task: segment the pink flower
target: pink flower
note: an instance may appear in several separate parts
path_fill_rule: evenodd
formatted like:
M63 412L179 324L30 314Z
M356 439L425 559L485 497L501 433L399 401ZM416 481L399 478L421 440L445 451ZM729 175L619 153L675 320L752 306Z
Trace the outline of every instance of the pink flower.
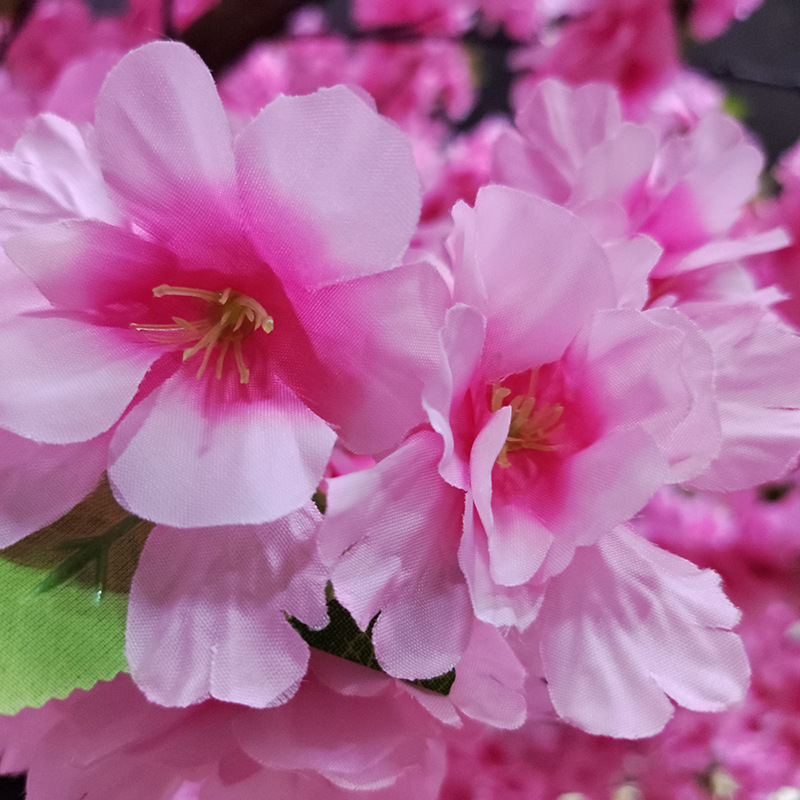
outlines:
M191 709L166 709L146 701L127 676L121 675L108 683L99 683L89 691L77 691L64 700L51 700L45 707L0 720L0 750L9 754L16 744L16 754L3 762L3 768L28 769L27 796L32 800L68 800L73 797L166 800L202 797L211 800L242 800L262 796L283 800L301 797L340 800L356 797L374 800L436 799L444 768L443 747L435 738L441 726L391 679L360 666L340 662L358 671L358 679L351 677L347 693L331 686L328 677L335 672L328 664L306 680L295 698L279 709L251 710L232 704L209 701Z
M373 633L378 657L390 672L406 677L432 674L456 662L472 620L465 602L465 582L475 617L496 626L528 627L538 614L549 579L566 570L577 549L584 551L638 511L661 484L690 477L704 469L720 445L711 382L711 352L696 327L678 312L616 310L613 282L604 252L574 215L545 201L502 186L481 188L473 210L460 203L454 211L456 226L451 239L455 300L441 333L442 358L439 374L427 384L423 399L432 428L440 436L421 430L373 468L329 481L329 508L320 534L323 557L331 565L334 589L362 626L380 609ZM412 643L408 630L424 631Z
M523 77L521 86L530 80L535 81L546 75L555 75L574 85L598 80L613 83L627 100L645 97L671 78L678 66L677 40L670 5L666 0L593 0L579 5L577 12L558 25L552 33L528 51L516 55L515 65L518 69L531 68L531 77Z
M275 520L306 504L324 472L338 430L344 444L356 452L384 452L421 420L420 391L434 367L435 339L446 300L444 286L432 268L421 265L393 269L407 245L419 212L419 184L404 137L349 91L341 87L302 98L283 98L268 106L232 144L227 120L207 69L185 46L156 42L126 56L105 83L97 105L96 132L104 179L129 222L117 226L87 218L27 228L4 243L7 253L54 306L44 314L17 316L3 324L0 339L13 358L3 361L0 397L0 425L20 436L54 444L84 442L111 431L108 473L116 495L125 507L143 517L180 527L262 523Z
M307 94L319 88L342 83L361 87L373 98L380 113L396 121L404 130L437 143L449 132L441 117L456 120L465 117L475 101L475 87L467 52L459 43L425 38L418 41L351 41L330 31L321 10L308 8L298 13L293 21L293 36L282 41L257 44L220 82L220 96L227 109L247 119L280 94Z
M448 481L471 492L465 519L474 530L462 539L460 560L473 590L473 604L481 618L481 601L474 593L479 581L520 588L535 576L538 582L563 570L577 545L589 544L635 513L661 484L698 474L717 450L716 412L710 400L711 354L699 331L682 315L615 310L614 289L605 254L574 216L556 206L500 186L481 189L474 211L460 205L454 211L458 224L452 239L456 299L474 307L450 310L444 336L452 389L426 395L432 426L445 437L445 455L439 470ZM677 370L668 379L667 361ZM464 345L467 329L471 338L469 351ZM514 622L493 617L495 625Z

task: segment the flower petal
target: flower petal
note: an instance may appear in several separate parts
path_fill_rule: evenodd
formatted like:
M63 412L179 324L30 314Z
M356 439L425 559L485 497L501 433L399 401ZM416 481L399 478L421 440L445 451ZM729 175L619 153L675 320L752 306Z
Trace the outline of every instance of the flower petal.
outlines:
M112 439L109 478L119 502L138 516L177 527L191 527L230 524L254 524L275 520L304 505L318 487L336 438L333 431L284 386L275 379L270 397L247 398L246 393L231 403L207 398L206 385L184 367L156 389L126 415Z
M9 238L2 246L13 263L30 278L45 297L56 306L83 312L104 310L107 305L129 305L135 309L137 303L150 303L153 288L163 281L164 275L175 272L176 260L171 252L121 228L96 221L80 220L32 227Z
M440 475L452 485L465 490L469 487L468 466L468 453L456 452L456 446L450 420L453 399L464 396L480 361L485 333L485 319L471 307L459 303L447 310L444 326L439 334L441 351L437 373L427 382L423 392L422 403L432 428L444 439L444 450L439 467Z
M606 255L581 221L567 210L541 199L507 187L489 185L479 191L475 205L477 267L482 277L486 294L482 301L459 296L459 275L456 270L456 299L475 305L487 318L486 344L484 358L488 377L499 377L558 360L582 325L595 310L616 305L615 289Z
M478 619L498 627L515 626L521 629L528 627L535 618L542 602L543 590L541 586L530 583L513 586L505 586L494 582L490 572L490 560L486 531L468 493L462 538L459 548L458 559L467 581L475 615Z
M661 550L620 526L593 547L580 548L568 569L550 581L537 624L541 633L541 656L551 698L559 716L593 734L639 739L660 732L674 711L664 692L693 710L716 711L743 698L750 677L746 654L739 638L728 630L737 620L739 615L724 595L718 575Z
M262 527L175 529L158 526L149 535L133 579L127 625L126 653L134 679L151 701L170 706L185 706L211 697L261 708L282 703L294 693L307 668L309 648L285 618L296 613L296 601L307 606L310 598L316 598L315 624L325 617L325 587L327 576L316 556L313 534L320 517L311 506Z
M172 42L151 42L127 54L109 74L99 94L96 110L97 141L106 180L133 219L152 234L167 240L190 240L193 235L223 227L235 210L235 168L229 124L210 73L198 55L184 45Z
M50 316L21 316L6 320L0 327L0 349L4 354L0 362L0 425L22 436L55 444L65 444L89 440L109 429L121 416L133 398L149 367L161 354L159 349L140 345L129 340L127 331L88 324L84 321Z
M397 445L406 433L425 419L421 396L424 383L433 375L438 365L438 336L449 300L446 286L434 268L427 264L414 264L332 286L310 293L296 292L293 304L321 362L329 367L327 372L317 371L309 375L311 382L302 392L303 396L313 398L313 409L334 426L346 447L356 453L382 453Z
M0 230L3 236L37 225L72 218L92 218L113 223L118 220L119 213L109 198L96 157L90 150L83 135L72 123L51 114L44 114L31 121L28 130L19 140L11 153L0 153Z
M442 450L441 437L425 430L411 437L404 445L373 468L328 480L328 507L320 536L323 559L332 565L332 579L337 599L349 609L358 625L364 630L376 613L381 612L372 630L376 657L385 671L394 676L408 679L436 677L454 667L465 647L472 617L465 581L456 561L464 494L443 481L436 470Z
M415 229L421 205L419 181L408 140L396 126L381 117L357 95L342 85L304 96L277 98L260 112L238 137L236 148L243 204L252 237L262 256L282 279L312 288L386 270L398 263Z
M467 650L456 668L456 677L448 697L460 711L472 718L501 729L515 729L522 725L526 717L526 704L524 692L525 670L506 641L504 636L496 627L479 622L473 625Z
M756 304L688 303L680 306L701 328L711 344L717 368L716 387L722 433L722 446L718 456L704 474L692 479L693 486L714 491L733 491L776 479L783 475L800 453L800 392L796 377L800 372L800 338L772 312Z
M0 429L0 548L5 548L29 534L55 521L88 495L99 483L107 462L109 435L105 434L87 442L64 445L41 444Z

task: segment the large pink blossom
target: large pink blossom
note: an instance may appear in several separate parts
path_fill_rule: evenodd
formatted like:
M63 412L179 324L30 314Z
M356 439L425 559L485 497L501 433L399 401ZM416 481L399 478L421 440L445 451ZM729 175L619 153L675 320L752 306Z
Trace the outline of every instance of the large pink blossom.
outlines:
M117 499L140 516L182 527L276 521L307 502L322 475L338 431L345 445L362 452L385 451L423 417L418 395L433 366L436 333L445 301L444 287L434 270L423 265L393 269L407 245L419 211L418 181L404 136L343 87L302 98L282 98L266 108L233 143L209 72L185 46L160 42L130 53L107 79L97 104L96 137L105 181L128 222L116 226L90 218L29 227L5 241L6 251L53 305L53 311L5 320L0 337L13 358L3 361L0 425L20 436L55 444L83 442L112 430L108 471Z
M768 257L779 262L789 237L776 221L753 224L746 205L757 190L763 157L737 122L719 112L710 112L689 132L658 137L649 126L624 121L616 92L610 87L592 83L574 89L551 79L539 84L517 116L517 130L503 132L495 148L494 176L503 182L537 193L572 209L586 221L607 249L621 305L637 307L673 305L697 324L714 353L715 386L723 435L723 448L706 476L698 477L697 486L730 491L777 478L798 453L797 411L800 401L790 369L777 371L766 366L778 351L786 364L799 362L800 342L764 307L778 296L774 290L757 293L745 263L753 254L778 252ZM648 262L643 256L648 243L656 242L663 251Z
M470 350L446 327L450 388L426 395L431 423L445 438L445 454L440 470L453 484L469 489L479 539L485 531L492 580L508 587L559 573L567 564L576 545L589 544L637 511L661 483L685 479L700 471L716 452L716 410L707 402L711 387L711 353L699 332L683 315L616 309L615 287L604 252L575 217L554 205L503 187L488 187L480 191L474 210L457 206L457 228L452 238L456 300L470 305L451 310L447 324L470 330ZM468 575L479 566L462 551L462 562ZM666 361L676 366L668 379Z
M601 634L591 632L593 614L581 600L590 573L604 585L591 595L608 594L609 614L596 620L608 639L651 636L646 625L639 625L611 608L617 593L635 592L624 569L626 544L615 550L613 529L636 513L662 484L692 477L706 467L719 448L719 429L713 397L711 351L696 325L673 309L617 309L615 286L604 251L575 216L553 204L508 188L493 185L479 190L474 209L458 204L451 241L455 304L449 311L441 336L442 358L439 374L427 384L423 400L434 432L419 431L375 467L330 481L328 510L321 533L323 556L331 563L334 589L363 625L380 609L374 632L377 653L391 671L406 677L432 673L456 661L472 618L464 608L465 582L475 616L496 626L534 627L544 643L574 624L576 648L597 654ZM720 591L708 583L719 612L695 620L696 597L685 601L668 580L646 600L662 613L675 604L666 624L673 639L690 629L702 645L699 661L714 675L714 627L730 627L736 616ZM724 634L735 664L716 694L709 683L695 687L680 670L667 669L662 685L681 702L715 707L736 698L747 670L734 635ZM606 714L608 734L644 736L662 727L672 707L655 684L629 721ZM608 674L619 668L646 685L646 669L633 648L607 653ZM559 713L590 729L593 723L584 710L617 702L612 691L604 696L584 692L585 706L580 712L562 705ZM570 686L572 656L547 664L555 686ZM419 647L408 642L407 626L425 632ZM435 654L426 645L428 635L439 644Z

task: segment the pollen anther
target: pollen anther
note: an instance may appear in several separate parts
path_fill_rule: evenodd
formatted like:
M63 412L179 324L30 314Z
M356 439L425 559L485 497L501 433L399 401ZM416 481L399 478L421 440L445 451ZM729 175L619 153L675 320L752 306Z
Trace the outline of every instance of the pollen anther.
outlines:
M560 432L563 427L561 419L563 414L563 406L559 404L538 407L535 392L538 379L538 369L532 370L527 393L514 396L507 405L511 407L512 412L508 435L498 456L497 463L504 468L510 466L508 453L521 450L534 450L542 452L554 452L562 447L551 439ZM493 413L502 408L506 399L511 393L510 389L498 383L493 383L490 406Z
M196 288L172 286L164 284L153 288L153 295L158 298L166 296L178 296L198 299L209 303L209 313L203 318L191 321L173 316L171 324L143 324L131 323L131 327L144 333L147 338L160 344L185 345L183 360L189 359L201 350L205 350L197 375L198 379L202 377L209 362L212 352L218 344L215 373L217 378L221 378L226 355L232 348L241 383L249 383L250 372L244 361L242 342L248 335L259 330L269 334L274 329L274 321L261 304L252 298L229 287L220 292Z

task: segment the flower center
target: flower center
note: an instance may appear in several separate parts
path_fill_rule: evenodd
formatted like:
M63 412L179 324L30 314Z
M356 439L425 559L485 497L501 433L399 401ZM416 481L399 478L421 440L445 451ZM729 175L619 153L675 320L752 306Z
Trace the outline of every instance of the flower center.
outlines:
M183 354L184 361L201 351L205 351L197 374L198 378L202 377L214 349L219 345L216 361L216 377L221 378L225 359L229 351L233 352L241 383L248 383L250 374L242 355L242 340L258 329L270 334L274 326L274 321L261 304L252 298L231 288L218 292L201 289L171 286L164 284L153 288L153 295L158 298L166 296L177 296L194 298L206 301L209 305L206 316L198 320L190 321L173 315L173 324L141 324L131 323L131 327L144 333L147 338L160 344L177 345L186 345Z
M512 413L508 435L497 459L498 464L505 468L510 466L508 453L520 450L529 450L551 452L560 449L564 445L551 441L565 428L562 420L563 406L559 404L537 406L536 393L539 370L534 368L531 373L528 389L524 394L517 394L507 401L513 391L499 383L493 383L490 404L492 414L507 405L511 407Z

